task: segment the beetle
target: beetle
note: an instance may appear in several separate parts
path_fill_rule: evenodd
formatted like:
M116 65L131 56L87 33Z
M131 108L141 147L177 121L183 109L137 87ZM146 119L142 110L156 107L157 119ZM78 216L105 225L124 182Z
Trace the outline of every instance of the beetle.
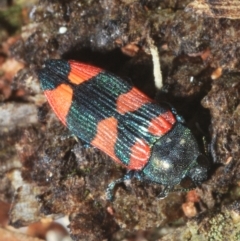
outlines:
M80 139L98 148L108 155L116 162L126 167L128 171L122 178L116 180L109 184L107 189L106 194L108 200L113 200L113 192L116 184L123 182L134 177L141 181L147 181L163 185L164 187L158 197L162 198L186 177L191 178L195 185L201 184L207 177L208 167L206 164L206 157L200 150L196 140L190 130L184 125L184 121L174 111L160 105L137 89L125 81L111 73L99 68L72 60L67 61L61 60L49 60L45 62L45 67L39 70L38 74L41 86L50 105L61 122L76 136Z

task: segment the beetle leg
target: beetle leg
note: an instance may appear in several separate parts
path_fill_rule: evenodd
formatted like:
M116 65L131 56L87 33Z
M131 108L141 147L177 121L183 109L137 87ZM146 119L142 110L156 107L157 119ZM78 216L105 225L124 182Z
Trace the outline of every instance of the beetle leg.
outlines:
M192 190L196 188L196 187L187 188L175 189L173 187L165 186L163 190L161 191L157 197L158 199L162 199L166 197L167 196L169 192L187 192Z
M144 178L141 171L132 171L133 173L132 172L133 177L137 179L137 180L142 182L146 180Z
M109 184L106 190L106 199L110 201L113 201L114 197L114 196L113 192L116 185L124 182L124 181L132 179L134 177L135 173L134 171L128 171L123 177L118 179L114 181Z
M166 104L168 107L169 107L171 111L174 115L179 123L186 124L186 122L184 118L180 115L178 114L176 109L169 103L164 101L159 102L162 103Z
M160 199L162 199L166 197L168 193L172 191L173 187L169 186L165 186L162 191L158 194L157 198Z
M177 111L171 104L167 103L170 107L171 109L171 111L175 116L178 122L183 123L181 124L186 124L186 122L184 118L180 115L177 113Z

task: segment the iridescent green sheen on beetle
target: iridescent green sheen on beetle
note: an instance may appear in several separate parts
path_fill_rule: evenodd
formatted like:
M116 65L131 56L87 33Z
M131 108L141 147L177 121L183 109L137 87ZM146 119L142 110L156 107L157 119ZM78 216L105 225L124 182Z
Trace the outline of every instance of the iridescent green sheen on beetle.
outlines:
M67 126L72 133L80 139L98 148L107 154L115 161L125 166L128 170L127 174L123 177L109 184L107 191L107 199L113 200L113 191L116 184L123 182L134 177L141 181L148 181L163 185L164 187L158 197L165 197L169 191L173 190L175 185L179 184L184 177L189 177L197 186L207 179L208 163L207 159L200 151L197 142L189 129L184 124L181 118L176 114L174 110L170 110L158 104L141 92L120 78L99 68L73 61L57 60L48 60L44 68L38 72L39 77L43 91L56 114L65 126Z

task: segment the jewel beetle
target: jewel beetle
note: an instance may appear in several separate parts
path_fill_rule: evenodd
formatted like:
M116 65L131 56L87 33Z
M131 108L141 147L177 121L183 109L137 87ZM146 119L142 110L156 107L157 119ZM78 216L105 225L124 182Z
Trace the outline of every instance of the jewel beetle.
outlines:
M179 184L183 178L187 177L191 178L195 185L201 184L207 177L208 168L205 155L201 152L195 139L191 132L184 124L181 118L176 114L174 110L170 110L158 104L130 84L116 76L102 69L75 61L57 60L47 60L44 68L39 70L38 74L41 86L48 101L57 116L66 127L76 136L82 140L98 148L107 154L116 162L121 164L127 168L128 172L121 178L116 180L109 184L106 193L108 199L113 200L113 191L116 184L123 182L134 177L141 181L147 181L163 185L164 187L158 197L165 197L169 191L173 190L175 185Z

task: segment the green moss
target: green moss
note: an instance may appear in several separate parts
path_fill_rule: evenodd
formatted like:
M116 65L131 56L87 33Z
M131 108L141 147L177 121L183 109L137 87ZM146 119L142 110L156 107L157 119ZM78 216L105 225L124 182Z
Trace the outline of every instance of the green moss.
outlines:
M206 227L203 231L203 233L206 238L206 240L213 241L220 241L225 240L238 241L240 236L240 223L234 223L232 219L228 210L226 210L222 213L220 213L210 219L207 224L203 225Z
M6 9L0 11L0 28L3 30L7 31L9 35L12 35L18 31L23 24L22 13L22 7L18 5L13 5L13 6ZM1 37L1 32L0 34L0 39Z

